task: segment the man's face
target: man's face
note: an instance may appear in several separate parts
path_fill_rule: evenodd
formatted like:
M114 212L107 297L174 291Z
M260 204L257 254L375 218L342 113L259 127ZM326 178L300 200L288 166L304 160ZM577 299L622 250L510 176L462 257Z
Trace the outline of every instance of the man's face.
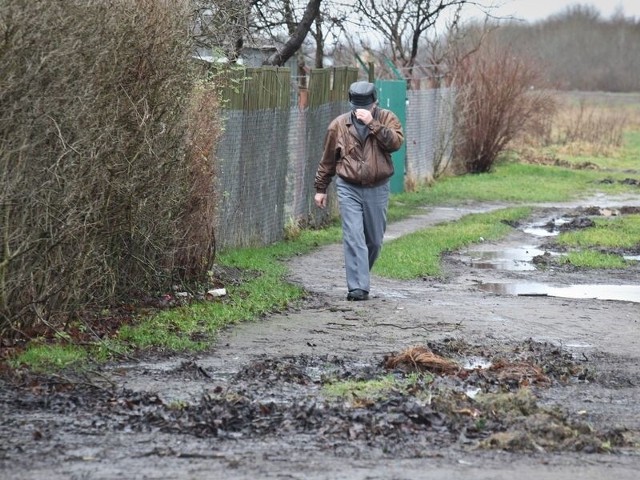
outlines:
M357 106L353 107L353 111L355 112L358 110L365 110L371 112L372 112L376 105L376 103L375 102L367 106Z
M373 118L372 113L377 103L374 102L368 106L360 107L355 107L353 111L355 117L358 122L365 124L369 124Z

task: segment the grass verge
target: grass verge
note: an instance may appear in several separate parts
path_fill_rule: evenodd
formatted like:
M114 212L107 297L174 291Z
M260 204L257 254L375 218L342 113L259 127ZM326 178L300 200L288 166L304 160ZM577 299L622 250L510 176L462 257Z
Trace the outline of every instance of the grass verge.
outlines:
M567 263L579 268L600 269L605 269L624 268L629 263L620 255L587 250L579 250L581 251L571 252L561 258L560 262Z
M595 247L628 249L637 248L640 242L640 215L636 214L617 217L595 218L593 227L572 231L562 233L557 239L557 243L562 246L579 248L591 248Z
M163 311L134 326L126 326L121 330L119 338L140 348L157 347L173 350L200 350L206 348L216 333L225 326L242 321L253 320L267 313L283 309L303 296L302 288L287 283L285 279L287 271L282 261L295 255L306 253L315 247L337 241L340 237L339 227L335 225L322 230L302 230L295 239L284 241L268 247L236 249L220 254L217 262L220 266L233 268L248 274L237 283L227 286L227 296L219 302L201 302L174 309Z
M82 365L87 358L102 360L109 357L109 352L117 354L137 349L151 349L173 351L198 351L207 348L219 330L233 323L254 320L265 314L283 309L304 296L302 289L285 281L286 268L281 261L294 255L308 253L311 249L340 240L340 229L337 224L321 230L302 230L295 239L262 248L244 248L221 253L217 259L218 266L232 268L244 273L237 283L227 285L227 296L215 301L203 301L165 310L146 316L134 324L122 326L116 337L97 342L91 345L75 345L68 337L58 344L41 345L35 342L11 361L12 366L24 365L39 371L46 371Z

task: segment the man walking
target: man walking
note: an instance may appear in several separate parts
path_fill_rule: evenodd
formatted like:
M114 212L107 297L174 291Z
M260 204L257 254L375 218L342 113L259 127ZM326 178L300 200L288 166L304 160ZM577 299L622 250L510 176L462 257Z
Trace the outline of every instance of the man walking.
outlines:
M389 179L394 173L391 153L399 149L404 141L401 123L393 112L378 107L376 87L371 83L361 81L351 84L349 91L349 99L352 110L335 118L329 125L325 138L323 155L316 173L314 185L316 192L314 200L318 208L325 208L327 203L327 189L333 177L337 174L336 185L342 224L347 286L348 290L347 300L357 301L368 299L370 288L370 271L381 250L385 230L389 191Z

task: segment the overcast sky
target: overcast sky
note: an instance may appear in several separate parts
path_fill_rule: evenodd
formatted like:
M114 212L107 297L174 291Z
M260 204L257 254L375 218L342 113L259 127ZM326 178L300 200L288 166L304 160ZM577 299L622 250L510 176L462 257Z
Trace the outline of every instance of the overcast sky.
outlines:
M495 10L495 14L499 16L511 16L523 19L531 22L544 19L551 15L564 11L567 7L578 4L583 5L589 5L595 7L604 18L610 18L617 8L622 8L626 17L634 17L640 21L640 0L527 0L486 0L481 3L497 5L500 7Z

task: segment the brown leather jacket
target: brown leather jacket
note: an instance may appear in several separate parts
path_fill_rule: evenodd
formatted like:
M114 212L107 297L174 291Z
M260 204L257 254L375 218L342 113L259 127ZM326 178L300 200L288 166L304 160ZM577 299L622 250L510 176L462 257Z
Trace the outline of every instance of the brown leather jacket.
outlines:
M327 131L324 144L324 152L317 171L314 184L317 193L325 193L332 178L336 174L347 182L364 186L374 186L381 183L391 177L394 171L391 154L400 148L404 140L401 124L396 115L390 111L376 107L373 112L373 121L368 125L369 131L366 140L362 142L354 125L351 112L340 115L331 122Z

